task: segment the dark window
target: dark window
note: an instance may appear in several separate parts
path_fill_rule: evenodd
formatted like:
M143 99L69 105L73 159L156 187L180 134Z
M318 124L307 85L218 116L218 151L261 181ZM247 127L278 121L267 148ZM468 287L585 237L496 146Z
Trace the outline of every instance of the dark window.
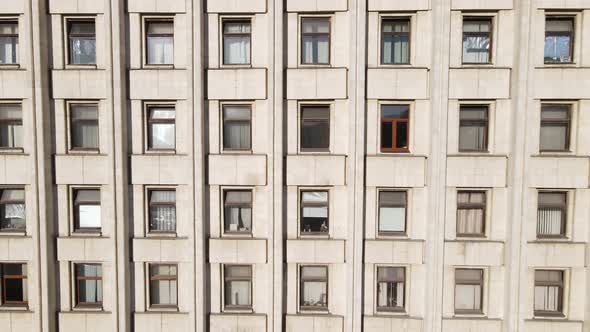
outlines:
M405 268L401 267L377 267L377 311L394 311L403 312L405 303Z
M23 131L22 110L20 104L0 104L0 149L22 149L23 145Z
M329 224L328 191L302 191L301 194L301 235L323 234L327 234L329 230Z
M70 124L71 130L70 134L71 142L71 149L76 150L98 150L99 146L99 130L98 107L97 105L89 104L72 104L70 107Z
M100 189L88 189L73 189L74 201L74 223L76 231L93 232L97 232L101 230L101 208Z
M384 18L382 21L382 64L409 64L410 46L410 18Z
M172 20L150 20L146 22L146 41L147 45L146 49L147 57L146 55L147 64L152 65L172 65L174 62L174 49L173 45L174 33L174 25Z
M96 64L96 45L95 20L70 20L67 22L69 46L68 52L69 54L69 64L76 65L81 65Z
M536 270L535 275L534 316L563 316L563 305L564 283L564 271L548 270Z
M224 268L224 308L229 310L234 309L250 309L252 306L252 266L232 265L226 265Z
M251 107L247 105L223 105L223 148L226 150L251 150Z
M480 105L462 105L460 108L459 152L480 152L487 151L488 147L488 106Z
M27 269L27 264L2 263L0 266L0 276L2 284L1 286L0 305L6 306L15 305L28 305Z
M23 189L4 189L0 191L0 231L5 232L17 231L21 232L25 231L26 227L25 193Z
M545 63L573 63L574 37L574 33L575 21L573 17L552 17L550 16L546 18L545 27L545 35L544 58Z
M460 314L482 314L483 292L483 269L455 269L455 313Z
M330 106L303 106L301 109L301 149L309 151L325 151L329 150L330 140Z
M250 20L223 20L223 64L228 65L241 65L250 64L251 60L251 24Z
M301 18L301 60L302 64L315 64L326 65L330 64L330 18L324 17L308 18Z
M168 264L149 264L149 290L150 306L155 307L177 307L177 266Z
M486 64L491 62L492 26L492 19L483 17L466 17L463 21L463 63L468 64Z
M18 64L19 46L19 40L18 21L0 21L0 65L14 64Z
M76 283L76 306L101 306L103 301L102 284L102 267L98 264L74 264Z
M148 150L174 150L176 145L175 130L175 110L173 107L155 106L150 106L148 109Z
M565 228L567 216L567 192L539 192L538 197L538 212L537 233L537 237L541 238L544 237L561 237L565 236Z
M176 191L174 190L152 189L154 190L149 190L149 231L152 233L176 233Z
M224 229L225 233L251 233L252 229L252 190L226 190L224 193Z
M540 151L545 152L557 151L555 152L569 151L570 139L571 113L570 105L547 104L543 104L541 108L541 118L540 141Z
M381 110L381 152L409 152L409 105L382 105Z
M300 310L328 310L328 270L327 266L300 266Z
M403 191L384 191L379 191L379 233L383 235L400 233L399 234L405 233L406 225L407 192Z
M482 191L459 191L457 195L457 236L484 236L485 230L486 198L486 193Z

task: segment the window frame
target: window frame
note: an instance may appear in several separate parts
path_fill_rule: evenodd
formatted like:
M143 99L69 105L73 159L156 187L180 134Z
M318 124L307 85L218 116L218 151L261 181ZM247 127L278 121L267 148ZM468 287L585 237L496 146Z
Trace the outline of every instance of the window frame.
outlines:
M100 122L100 103L97 101L66 101L67 123L67 136L68 152L69 154L88 153L92 153L99 154L101 150L100 148L101 144L101 137L100 133L101 129ZM80 148L74 147L73 131L74 129L74 122L72 114L72 107L79 106L91 106L91 105L96 107L97 113L96 124L98 132L98 148ZM93 120L76 120L76 122L90 122Z
M71 220L72 234L79 235L89 235L94 234L100 236L102 232L103 221L102 200L102 188L99 186L71 186L69 192L70 204L70 216ZM94 201L83 202L84 205L99 206L101 210L101 227L95 228L80 228L79 221L76 216L77 212L77 206L81 204L76 202L77 193L81 190L97 190L99 193L99 199L98 204Z
M252 67L252 57L253 53L252 51L253 45L252 40L253 42L253 18L249 16L220 16L220 40L220 62L221 67ZM250 42L249 53L249 62L241 64L225 64L225 36L235 36L248 37ZM238 23L246 23L246 22L250 24L250 33L225 33L225 22Z
M177 310L178 308L179 279L179 265L175 263L169 263L159 262L157 263L146 263L147 271L147 293L147 307L149 311L170 310ZM156 304L152 303L153 296L151 290L151 286L152 282L161 280L168 281L176 281L176 304ZM152 276L151 272L151 268L157 266L174 266L176 269L176 275L172 276L155 274Z
M24 114L23 104L21 101L4 100L0 101L0 106L18 106L21 112L21 116L20 120L18 119L0 119L0 123L12 124L13 126L21 124L23 135L22 140L22 147L4 147L0 146L0 153L4 152L17 153L24 153L25 139L25 135ZM6 65L9 66L11 65Z
M222 291L222 295L223 311L235 312L236 311L252 311L253 307L254 299L254 270L252 265L244 264L223 264L222 271L223 278ZM244 281L249 282L250 286L250 305L228 305L225 299L226 283L235 281ZM234 267L245 267L249 268L250 272L250 278L242 277L227 277L227 271Z
M146 186L145 191L145 205L146 209L145 216L147 217L146 222L146 236L176 236L178 231L178 210L177 206L178 198L178 192L176 187L172 187ZM167 207L174 206L176 215L175 224L175 231L166 231L152 230L150 226L151 220L151 209L152 205L157 206L163 206ZM151 196L153 192L157 192L160 191L175 191L175 198L176 198L174 203L151 203Z
M378 264L375 268L375 311L378 313L390 314L397 313L406 313L406 309L408 297L408 293L407 292L409 288L408 285L409 280L408 275L408 268L405 266L379 265ZM383 282L390 283L399 283L399 280L389 279L380 279L379 274L379 269L386 269L388 268L399 269L403 270L404 277L403 281L404 287L403 302L403 306L399 307L379 306L379 301L378 297L379 289L379 283Z
M104 294L103 267L101 263L74 262L72 265L75 286L74 287L74 308L81 308L85 309L92 308L102 308L104 299ZM97 302L80 302L80 283L83 281L100 281L102 289L101 288L101 293L103 297L103 301ZM78 274L77 267L80 265L100 266L101 276L93 277L79 276Z
M5 64L0 64L0 69L19 69L21 65L21 39L20 37L21 33L21 29L20 20L18 16L9 16L5 17L0 17L0 23L5 24L16 24L18 30L18 34L4 34L0 35L2 37L12 37L12 38L16 37L17 41L17 52L16 56L15 63Z
M576 63L575 55L576 45L578 14L576 13L545 13L544 22L544 26L543 45L545 48L545 39L549 36L570 36L570 45L569 54L571 60L567 62L553 61L548 61L545 59L544 48L543 49L543 64L548 66L571 65ZM564 33L559 31L555 31L551 32L547 30L547 20L564 21L572 21L572 29L571 34Z
M330 190L326 188L300 188L298 194L299 214L299 218L298 233L300 238L313 237L329 237L331 230L331 223L330 194ZM325 207L327 211L327 232L303 232L302 230L304 217L303 212L305 207ZM324 204L303 204L303 194L307 192L321 192L327 194L327 202Z
M541 102L540 106L539 121L539 153L567 153L572 151L572 144L574 140L572 140L572 134L575 128L573 123L574 119L574 105L570 103L564 102ZM542 149L541 142L542 132L544 125L550 127L559 127L560 124L563 125L565 124L566 132L565 143L566 147L562 150L558 149ZM567 107L567 120L543 120L543 110L545 106L563 106Z
M62 21L64 32L64 63L66 68L98 68L98 59L99 55L98 48L97 31L98 33L96 16L90 16L86 15L82 16L74 16L70 15L64 16ZM95 41L95 62L91 64L78 64L72 63L70 58L71 54L70 43L70 27L72 22L80 22L87 23L85 22L94 22L95 32L93 36ZM79 36L85 37L90 36L89 34L80 34Z
M487 190L469 189L457 189L456 212L456 237L467 238L485 238L487 231L487 227L488 194ZM481 233L459 233L459 210L473 210L478 209L482 211L482 229ZM460 203L458 198L460 194L479 194L483 195L483 203Z
M378 188L377 191L377 236L379 237L406 236L408 233L408 225L409 195L409 189L387 188ZM404 231L400 232L394 231L381 231L381 223L380 212L382 207L392 207L396 208L403 207L405 211L404 220ZM405 193L405 206L395 205L381 205L381 192Z
M307 153L311 154L318 153L323 153L327 154L331 152L332 146L332 130L333 132L332 123L332 109L333 107L331 103L302 103L298 105L298 142L299 152L304 154ZM327 121L328 125L327 126L328 131L326 135L328 138L327 147L313 148L309 148L303 147L303 125L304 121L303 114L304 109L327 109L328 117L319 119L310 119L304 120L310 122L320 122Z
M333 16L329 15L309 15L300 15L298 18L298 28L299 34L298 38L299 48L299 66L304 67L328 67L332 65L332 34L333 30L332 26L333 22ZM308 63L304 62L303 49L304 51L304 36L320 36L325 35L329 36L328 37L328 63ZM306 19L319 20L324 19L328 20L328 27L329 29L327 33L303 33L303 24Z
M0 205L13 204L23 204L25 207L25 229L8 230L4 228L0 228L0 234L21 234L25 235L27 231L27 206L26 202L27 198L27 192L25 187L12 186L0 186L0 197L5 190L19 190L23 191L24 196L24 200L11 200L7 202L1 202L0 200Z
M490 113L490 104L477 104L463 103L459 105L459 123L458 138L457 142L458 146L458 153L488 153L490 150L490 122L491 118ZM484 140L484 148L480 150L476 149L461 149L461 128L466 127L479 127L476 125L481 125L482 123L485 127ZM473 118L461 119L461 113L465 108L466 110L473 109L482 109L485 108L485 119L477 119Z
M0 290L0 307L23 307L28 308L29 301L27 296L25 301L6 301L4 294L6 294L6 280L21 280L23 287L23 289L27 288L27 295L29 290L28 287L28 278L29 268L27 263L15 262L0 262L0 277L1 281ZM26 274L16 275L8 275L11 277L7 277L4 271L6 265L20 265L22 270L22 266L25 266L26 270Z
M494 65L494 46L495 19L495 15L491 14L484 14L480 15L463 15L461 23L461 64L465 66L479 66ZM464 47L465 37L488 37L490 41L489 45L488 54L488 62L466 62L464 59L464 55L465 51ZM465 28L465 21L489 21L490 25L489 33L481 32L466 32L464 28Z
M537 214L536 225L535 230L536 238L541 240L552 239L566 239L567 235L568 227L567 228L568 221L570 197L570 193L568 191L552 190L539 190L537 193ZM544 208L559 208L561 211L561 233L557 235L547 234L539 234L539 230L540 212ZM547 204L541 205L540 198L541 194L559 194L564 196L564 204Z
M402 15L398 16L390 15L381 15L379 25L380 36L379 49L380 47L379 56L379 64L382 66L410 66L412 63L412 38L413 38L412 34L413 16L411 15ZM386 35L399 35L408 37L408 53L407 55L408 61L404 63L386 62L384 60L384 44ZM408 21L408 32L385 32L383 28L385 21Z
M533 274L534 283L533 288L533 315L536 317L565 317L566 291L566 270L552 269L544 268L539 269L534 269ZM534 308L535 298L534 293L534 289L537 287L558 287L558 311L536 310ZM536 276L537 271L548 272L559 272L561 277L561 282L541 281L537 281Z
M221 103L220 106L221 130L220 131L220 141L221 151L227 153L245 153L253 151L253 134L254 132L253 127L254 123L253 119L254 115L254 109L253 104L248 102L240 103L231 102L229 103ZM225 145L225 134L226 128L225 126L226 122L234 122L241 123L248 122L250 127L250 147L242 149L234 148L227 148ZM250 117L248 121L242 120L225 120L225 107L241 107L248 108L250 113Z
M378 140L377 138L379 153L383 154L402 153L411 153L411 134L412 130L411 125L411 119L413 111L413 107L412 103L397 102L393 103L389 102L383 102L378 105L379 108L378 113ZM408 106L408 115L407 119L399 118L383 118L383 108L387 106ZM397 144L397 122L406 122L407 132L407 148L394 148ZM391 123L392 125L392 148L383 148L382 135L384 122Z
M221 227L223 236L234 237L252 237L254 233L253 231L254 227L254 188L246 187L223 187L221 191L221 207L222 223ZM249 206L251 213L250 217L251 221L250 230L248 231L226 231L226 214L225 210L227 206L226 200L226 196L228 192L250 192L250 204ZM248 206L243 205L239 204L231 205L231 207L248 208Z
M144 131L145 135L144 142L144 153L149 154L176 154L178 146L177 137L178 139L178 128L177 123L178 113L177 104L174 102L146 102L144 105L143 115L144 119ZM172 124L174 125L174 148L156 148L150 147L151 133L151 123ZM174 119L158 119L154 120L150 119L150 111L154 108L170 109L174 110Z
M174 68L175 66L176 45L175 44L175 15L143 15L142 18L142 39L143 43L142 48L142 62L144 68ZM155 34L156 36L165 37L172 37L172 44L173 50L172 59L172 63L168 64L152 64L148 62L149 54L149 47L148 38L153 35L148 33L148 25L151 23L172 23L173 34Z
M330 294L329 283L330 277L329 266L326 264L315 265L313 264L304 264L298 266L298 304L298 308L299 312L329 312L330 300ZM302 293L305 288L304 287L305 282L321 282L325 283L326 287L326 305L321 307L315 306L306 306L302 304L303 297ZM302 272L305 267L311 267L316 268L320 267L325 269L326 273L326 278L303 278Z
M484 309L485 286L486 272L484 268L470 267L456 267L453 271L454 275L453 276L454 281L453 294L454 299L453 306L453 311L455 315L467 316L478 315L484 315L485 310ZM457 309L456 306L457 300L456 296L457 290L456 292L457 285L473 285L480 286L480 304L479 302L480 309ZM481 271L481 278L479 281L471 280L462 280L461 279L459 283L456 275L459 270L477 271Z

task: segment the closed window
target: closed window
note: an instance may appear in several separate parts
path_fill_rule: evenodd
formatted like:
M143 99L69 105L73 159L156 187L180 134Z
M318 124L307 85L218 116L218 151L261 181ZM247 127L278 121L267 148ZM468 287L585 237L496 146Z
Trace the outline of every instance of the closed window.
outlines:
M404 311L405 299L405 267L377 267L377 311L396 311L400 312Z
M384 18L382 21L382 64L409 64L410 46L410 18Z
M251 233L252 229L252 190L226 190L224 193L224 229L225 233Z
M301 227L300 231L302 235L327 234L329 230L328 217L329 213L328 202L328 191L301 191Z
M330 19L326 17L307 17L301 19L301 64L326 65L330 64Z
M455 269L455 313L460 314L482 314L483 282L483 269Z
M163 264L149 264L149 291L150 307L177 307L177 265Z
M223 64L228 65L241 65L250 64L251 46L251 24L250 20L223 20Z
M461 105L460 110L459 147L459 152L483 152L488 150L488 106L482 105Z
M146 20L146 60L148 65L172 65L174 62L174 49L173 45L174 33L174 24L172 20Z
M466 17L463 21L463 63L468 64L486 64L491 62L492 26L492 19L483 17Z
M88 231L93 232L100 231L101 227L101 210L100 189L73 189L74 201L74 223L76 231Z
M539 192L538 195L537 237L561 237L565 236L565 228L567 216L567 192Z
M18 59L19 38L18 21L0 21L0 65L18 64Z
M0 298L0 305L5 306L12 306L27 305L28 303L27 270L27 264L1 263L0 266L1 289Z
M547 104L543 104L541 108L540 152L559 152L568 151L570 147L571 108L572 107L569 105Z
M545 34L544 57L544 61L549 64L554 63L573 63L574 37L574 33L575 21L573 17L559 17L547 16L545 24Z
M173 107L155 106L150 106L148 109L148 121L147 125L148 139L148 150L174 150L176 145L175 128L175 110Z
M301 120L300 129L301 149L309 151L325 151L329 150L330 142L330 106L301 106Z
M153 189L148 191L149 197L149 231L152 233L176 233L176 191L174 190Z
M402 234L406 232L406 219L407 197L407 193L404 191L384 191L379 191L379 234L384 235L399 233Z
M23 129L22 110L20 104L0 104L0 149L21 149L23 146Z
M381 152L405 152L409 151L409 105L381 105Z
M223 105L223 146L224 150L251 150L251 107L247 105Z
M96 64L96 43L95 20L75 20L68 20L67 25L67 32L69 44L68 52L69 56L69 64L76 65L83 65Z
M300 310L328 310L328 270L327 266L300 266Z
M25 231L26 227L25 193L23 189L4 189L0 191L0 232L7 232L16 231L20 232Z
M103 301L102 282L102 267L98 264L83 264L74 264L76 284L76 306L101 306Z
M536 270L535 273L534 308L534 316L563 316L563 311L564 278L564 272L555 270Z
M229 310L234 309L250 309L252 306L252 266L224 265L224 308Z
M71 133L70 131L71 147L72 150L98 150L99 146L99 130L98 107L96 104L70 104L70 123Z
M486 198L486 193L482 191L459 191L457 194L457 236L484 236L485 230Z

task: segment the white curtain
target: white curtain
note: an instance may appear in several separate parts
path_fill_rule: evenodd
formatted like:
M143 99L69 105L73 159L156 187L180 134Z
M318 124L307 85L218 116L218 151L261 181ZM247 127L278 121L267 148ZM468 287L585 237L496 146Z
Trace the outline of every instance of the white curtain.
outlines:
M534 306L534 310L543 311L559 311L559 288L555 286L535 286Z
M235 149L248 149L251 145L250 141L251 131L249 122L226 122L224 130L224 142L226 148Z
M224 36L224 64L250 64L250 38L245 36Z
M176 231L176 209L175 205L176 199L176 192L172 190L155 190L150 192L150 230L155 231L172 232Z
M461 126L459 136L459 148L462 150L473 150L480 151L486 149L485 142L486 129L484 125L479 126L471 125Z
M251 305L251 285L250 281L227 281L225 288L225 304L227 305L244 306Z
M409 41L407 36L401 36L385 35L383 42L383 63L388 63L401 64L409 62Z
M147 49L148 57L148 64L174 64L173 36L148 36L148 51Z
M541 127L540 144L540 150L555 150L559 151L567 149L567 129L566 125L560 126L555 125L549 126L550 125L545 125Z
M538 211L538 216L537 235L560 235L562 232L562 210L558 209L543 208Z
M481 310L481 286L477 285L466 285L460 284L455 286L455 309L464 310Z
M464 38L463 45L463 62L468 63L488 63L490 59L489 60L490 42L490 38L481 36L468 36Z
M0 37L0 64L16 64L18 60L18 37Z
M171 108L150 108L150 119L155 120L171 120L170 122L164 123L150 123L150 148L157 149L174 149L176 144L175 137L175 122L173 121L175 118L175 110Z
M302 49L302 62L305 64L325 64L329 63L329 36L325 35L318 36L304 36L303 40Z
M459 209L457 217L457 234L478 234L483 232L483 222L484 218L483 214L483 210L479 209Z
M379 230L385 232L401 232L405 231L405 225L406 209L403 207L380 207L379 214Z
M226 223L226 231L235 232L242 231L250 231L251 229L252 210L250 208L240 207L226 207L225 211Z
M326 306L327 302L326 282L305 281L303 286L302 303L305 306Z
M79 214L79 228L101 228L101 210L100 205L84 205L82 204L78 206Z
M379 282L378 287L378 306L381 307L390 307L388 308L403 307L404 305L403 301L404 299L404 282Z
M79 296L80 302L93 303L102 302L102 280L79 280ZM77 264L78 274L79 277L102 277L102 269L100 265L80 264L78 266Z
M70 64L96 64L96 42L95 38L89 37L70 37Z
M167 305L175 305L177 302L177 280L158 280L151 282L151 287L150 291L151 301L152 304Z

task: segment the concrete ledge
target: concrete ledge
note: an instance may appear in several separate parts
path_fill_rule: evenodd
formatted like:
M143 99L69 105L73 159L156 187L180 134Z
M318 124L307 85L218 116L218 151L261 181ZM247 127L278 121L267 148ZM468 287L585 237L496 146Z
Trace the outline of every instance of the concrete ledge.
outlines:
M94 0L49 0L49 10L50 14L95 14L104 12L104 7L105 1L101 0L100 1Z
M476 241L454 241L450 242L445 242L445 265L456 265L465 266L469 265L490 266L502 266L504 263L504 243L496 242Z
M344 332L344 319L342 316L326 315L286 315L286 331L290 332Z
M60 327L60 332L95 332L112 330L113 325L113 317L112 313L108 312L59 312L58 316Z
M182 239L172 238L168 239L160 238L135 238L133 241L133 260L136 262L190 262L192 259L192 248L188 239Z
M32 90L31 81L28 71L22 70L0 70L0 99L23 99L30 98L31 88Z
M348 11L348 0L286 0L286 8L287 12L318 12L327 11L331 12L342 11Z
M555 320L525 320L525 331L528 332L582 332L583 322L579 321Z
M4 155L0 155L0 183L5 184L31 184L31 178L35 171L34 166L29 155L13 155L8 154Z
M2 1L2 3L0 3L0 14L21 14L25 12L25 4L26 4L25 0L12 0L8 1Z
M112 239L99 237L93 238L65 237L57 238L57 257L58 261L110 261L114 258L110 256L113 255L112 250L106 250L104 249L112 247Z
M128 0L127 9L128 13L182 13L186 12L185 0Z
M56 99L105 99L107 96L107 86L110 81L105 70L52 70L53 98Z
M527 244L528 250L528 265L535 267L584 267L586 258L585 247L585 243L570 243L566 242L562 243L553 242L549 243L537 242L533 242Z
M291 155L287 157L286 185L308 185L312 186L335 185L346 185L346 156L334 155Z
M365 263L374 264L390 264L394 263L399 264L424 264L424 241L394 240L365 240Z
M109 183L109 172L106 171L111 169L108 164L108 156L104 155L55 155L55 178L56 184L96 184L96 185Z
M239 264L262 264L267 262L267 244L265 239L209 239L209 262L212 263Z
M330 264L335 263L345 263L345 240L321 240L307 239L305 240L287 240L286 248L287 250L287 262L291 263Z
M184 155L155 155L147 154L145 155L132 155L130 169L133 169L131 180L132 184L188 184L190 178L183 171L189 168L190 158Z
M496 0L492 1L486 0L452 0L451 6L452 10L509 10L513 9L514 5L513 0Z
M590 0L536 0L536 7L546 9L590 9Z
M396 332L400 331L409 332L423 332L423 319L419 318L407 317L398 317L390 316L392 317L382 316L364 316L364 332Z
M366 163L367 175L366 186L407 187L424 187L426 179L426 157L419 156L393 155L378 155L374 156L367 156Z
M239 99L251 100L255 99L260 100L267 98L267 72L266 68L249 68L247 69L209 69L207 72L207 99L212 100L241 100Z
M425 68L369 68L367 71L367 99L425 99L429 98L429 70Z
M403 0L368 0L368 11L409 11L428 10L430 9L429 0L415 0L411 1Z
M257 155L235 154L232 155L224 154L218 155L209 155L208 159L209 165L209 185L266 185L267 181L267 155Z
M590 179L590 160L587 158L576 158L564 156L562 157L531 157L527 173L529 186L537 188L588 188Z
M17 311L4 312L0 311L0 324L3 332L15 332L34 331L34 323L35 315L38 315L38 313L34 313L30 311L17 312Z
M447 158L447 185L451 187L505 187L507 182L507 156L451 156Z
M299 68L297 69L287 69L286 79L287 81L287 100L306 100L329 99L347 99L347 90L348 84L347 80L348 72L347 68Z
M467 319L453 318L451 319L447 318L443 318L442 325L442 332L470 332L474 331L481 332L497 332L502 330L502 325L503 321L499 319Z
M34 247L34 243L32 238L23 236L22 237L14 236L6 236L2 235L4 236L0 236L0 261L29 261L33 260L33 255L34 251L30 249Z
M136 331L151 332L161 332L184 331L190 331L190 317L188 313L168 312L136 312L134 315L135 329Z
M182 69L138 69L136 70L129 70L129 98L133 100L183 100L187 98L189 77L187 71Z
M207 12L210 13L265 13L267 10L267 0L217 0L213 1L207 1Z
M590 98L590 90L586 87L590 86L590 68L578 68L572 67L570 68L536 68L534 71L534 77L532 82L534 87L534 97L540 99L586 99ZM560 6L559 8L564 8Z
M507 68L456 68L450 69L449 78L449 99L506 99L510 98L510 76L511 70Z
M210 314L209 319L210 331L235 332L261 332L266 331L267 325L267 316L264 314Z

